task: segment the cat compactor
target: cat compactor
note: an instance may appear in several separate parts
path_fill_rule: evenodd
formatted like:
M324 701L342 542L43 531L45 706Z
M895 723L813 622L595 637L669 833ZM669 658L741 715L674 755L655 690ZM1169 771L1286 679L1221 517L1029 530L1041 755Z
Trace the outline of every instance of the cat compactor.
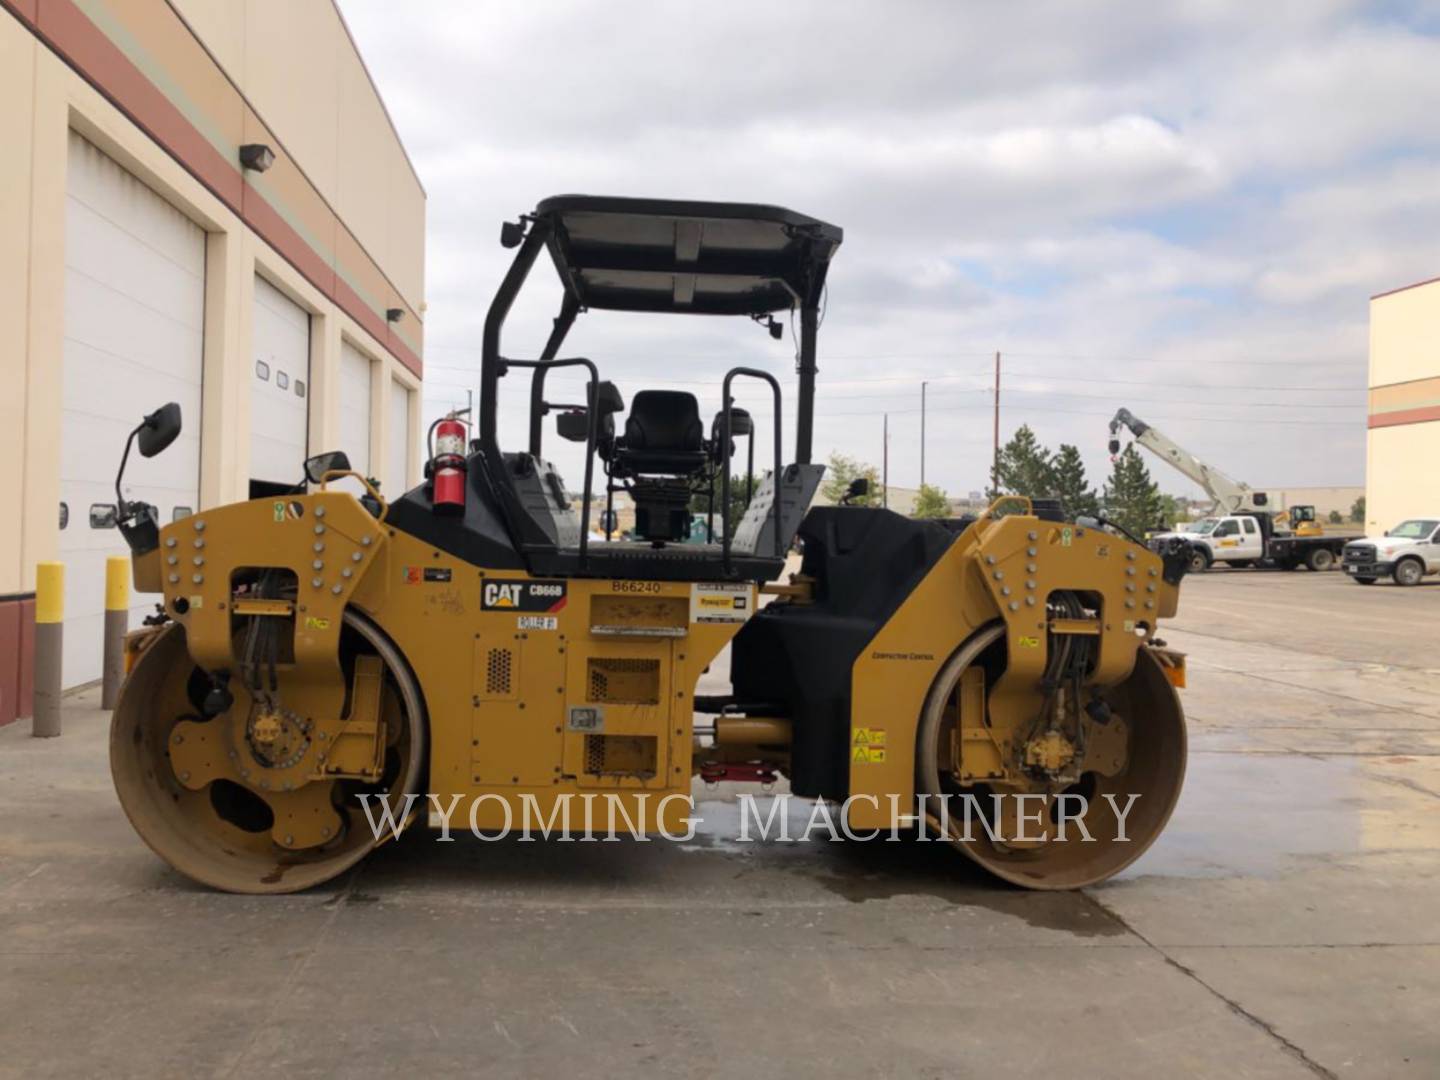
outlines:
M811 505L824 469L811 461L819 308L840 228L773 206L560 196L502 227L501 243L517 251L485 320L479 408L473 432L446 416L433 429L426 483L388 499L333 454L311 460L293 494L211 508L161 527L149 506L121 504L138 590L164 593L158 616L129 640L132 665L112 722L112 772L122 805L145 842L182 873L221 889L258 893L296 891L336 877L379 843L370 817L383 802L408 827L496 830L528 824L605 830L590 814L618 815L622 829L683 835L692 780L787 780L793 792L838 807L850 832L906 830L948 841L1001 878L1035 888L1071 888L1104 878L1133 861L1162 829L1180 790L1187 746L1178 694L1184 661L1155 642L1157 620L1175 614L1183 562L1023 499L966 521L913 521L878 507ZM577 315L594 310L743 317L781 337L786 313L799 325L793 444L783 439L781 385L771 373L742 365L717 373L708 420L693 393L663 388L624 393L589 359L559 356ZM534 359L501 355L501 332L516 297L542 255L558 270L563 298L545 347ZM526 445L504 450L498 436L501 380L527 379ZM730 521L732 461L739 440L753 461L757 436L770 457L738 521ZM546 417L584 456L578 496L569 490L545 454ZM142 456L158 452L179 427L178 410L167 406L136 429ZM697 680L729 644L731 692L697 698ZM634 529L615 535L617 492L634 505ZM802 565L780 582L787 556L798 547ZM981 807L980 820L963 823L959 806Z

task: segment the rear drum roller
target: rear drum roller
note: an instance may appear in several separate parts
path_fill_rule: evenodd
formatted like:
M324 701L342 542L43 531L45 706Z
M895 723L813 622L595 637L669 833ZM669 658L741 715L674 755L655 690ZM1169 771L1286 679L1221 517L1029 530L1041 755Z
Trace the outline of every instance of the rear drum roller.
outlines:
M112 718L110 754L112 775L121 805L141 838L172 867L196 881L229 892L260 894L296 892L328 881L353 866L378 844L356 794L367 791L377 795L368 802L379 820L379 799L387 797L399 821L405 794L421 792L426 743L423 704L413 676L395 646L364 616L346 611L341 641L342 666L366 655L379 657L384 669L380 708L387 730L384 773L378 785L343 779L315 780L289 792L263 790L229 779L214 779L198 790L180 781L169 748L178 725L216 727L215 748L232 744L227 726L242 723L235 708L205 721L197 705L210 681L190 660L183 627L171 624L139 658L122 691ZM322 843L296 848L283 846L272 833L277 817L296 812L297 807L339 823Z
M950 795L950 842L994 875L1010 883L1038 890L1072 889L1102 881L1128 866L1150 846L1167 823L1182 788L1187 752L1185 725L1178 696L1155 658L1142 646L1132 673L1122 684L1100 690L1100 696L1126 728L1124 764L1112 775L1082 769L1079 782L1063 790L1048 790L1041 781L1017 791L1023 794L1080 794L1086 796L1086 813L1068 821L1064 841L1054 836L1055 799L1047 800L1046 825L1032 824L1026 831L1033 834L1043 828L1048 838L1044 843L1011 846L1001 842L1016 832L994 829L1001 839L992 841L979 820L973 820L966 840L959 796L972 794L980 810L989 811L992 794L1002 794L1010 804L1017 788L960 787L950 770L948 750L958 716L961 676L971 665L985 666L989 685L1005 664L1004 625L998 624L980 630L943 666L926 700L917 739L917 786L927 794ZM1125 841L1118 840L1118 820L1106 793L1123 812L1130 795L1137 795L1124 822ZM1078 819L1096 842L1082 842ZM938 833L936 811L929 814L930 831ZM1034 814L1039 804L1027 799L1026 813ZM1078 800L1067 800L1069 813L1078 810ZM1037 693L1036 712L1043 705Z

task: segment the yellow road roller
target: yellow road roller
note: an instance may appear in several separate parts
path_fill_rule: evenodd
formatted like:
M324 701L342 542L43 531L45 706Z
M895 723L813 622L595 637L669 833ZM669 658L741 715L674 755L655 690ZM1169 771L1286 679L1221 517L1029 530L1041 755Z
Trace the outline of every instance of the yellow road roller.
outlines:
M1185 766L1184 659L1155 638L1159 620L1175 614L1185 553L1150 549L1101 521L1070 520L1056 502L1004 498L976 518L919 522L871 505L813 505L824 469L811 461L819 310L841 229L811 217L765 205L560 195L501 227L500 243L516 252L485 319L478 415L442 417L431 429L424 483L406 493L382 493L336 452L312 457L294 491L208 509L162 526L151 506L121 502L137 590L162 594L155 617L128 640L130 669L112 721L111 766L119 800L141 838L178 871L220 890L285 893L327 882L405 828L508 830L531 818L559 833L591 828L596 807L641 836L684 833L693 781L787 782L792 793L836 809L846 836L911 833L953 845L1002 880L1037 889L1068 889L1105 879L1135 860L1163 829L1179 794ZM639 387L628 398L592 359L560 355L577 316L594 311L741 317L780 338L786 314L799 323L793 460L784 461L782 386L770 372L742 365L717 374L719 411L706 421L694 393ZM500 352L510 308L543 254L559 273L562 303L540 355L517 360ZM499 392L504 378L527 384L524 447L501 448ZM544 452L549 416L556 436L583 447L583 478L573 494ZM173 404L149 415L132 436L144 457L163 451L182 423ZM729 647L729 692L697 695L698 679ZM753 464L757 435L774 455L732 490L737 444ZM618 504L633 508L634 524L618 531Z

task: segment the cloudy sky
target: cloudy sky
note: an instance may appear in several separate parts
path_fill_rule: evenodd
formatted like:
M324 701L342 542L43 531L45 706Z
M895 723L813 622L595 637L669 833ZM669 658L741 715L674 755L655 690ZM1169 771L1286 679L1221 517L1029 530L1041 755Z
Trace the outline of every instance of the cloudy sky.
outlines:
M958 495L983 486L990 461L993 352L1003 353L1002 437L1028 422L1045 444L1077 443L1095 479L1107 472L1106 420L1122 404L1234 476L1257 487L1363 483L1368 296L1440 273L1440 3L1307 0L1078 3L631 3L423 3L399 16L391 0L341 0L341 6L428 191L427 418L475 386L482 318L508 257L497 241L500 222L559 192L774 202L843 226L820 342L817 457L834 450L879 463L884 413L889 413L891 483L911 487L920 480L920 382L929 380L925 478ZM662 384L696 391L705 415L717 409L719 377L731 363L758 363L793 383L793 348L742 320L590 314L579 321L564 352L592 357L625 393ZM504 348L515 357L538 352L560 292L547 268L512 317ZM524 428L518 385L502 398L504 442L518 443ZM1166 490L1195 493L1178 475L1151 461ZM554 456L577 487L579 461L563 443Z

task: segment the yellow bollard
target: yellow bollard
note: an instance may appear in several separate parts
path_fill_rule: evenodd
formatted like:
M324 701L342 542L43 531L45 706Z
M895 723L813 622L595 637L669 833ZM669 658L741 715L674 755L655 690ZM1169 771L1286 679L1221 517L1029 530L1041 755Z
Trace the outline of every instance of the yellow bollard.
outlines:
M128 556L108 556L106 566L106 584L103 649L101 708L109 710L114 708L125 674L124 641L128 626L129 586L131 564Z
M59 562L42 562L37 565L35 610L36 624L34 659L34 708L32 722L32 735L36 737L53 737L61 734L61 702L63 679L64 564Z

